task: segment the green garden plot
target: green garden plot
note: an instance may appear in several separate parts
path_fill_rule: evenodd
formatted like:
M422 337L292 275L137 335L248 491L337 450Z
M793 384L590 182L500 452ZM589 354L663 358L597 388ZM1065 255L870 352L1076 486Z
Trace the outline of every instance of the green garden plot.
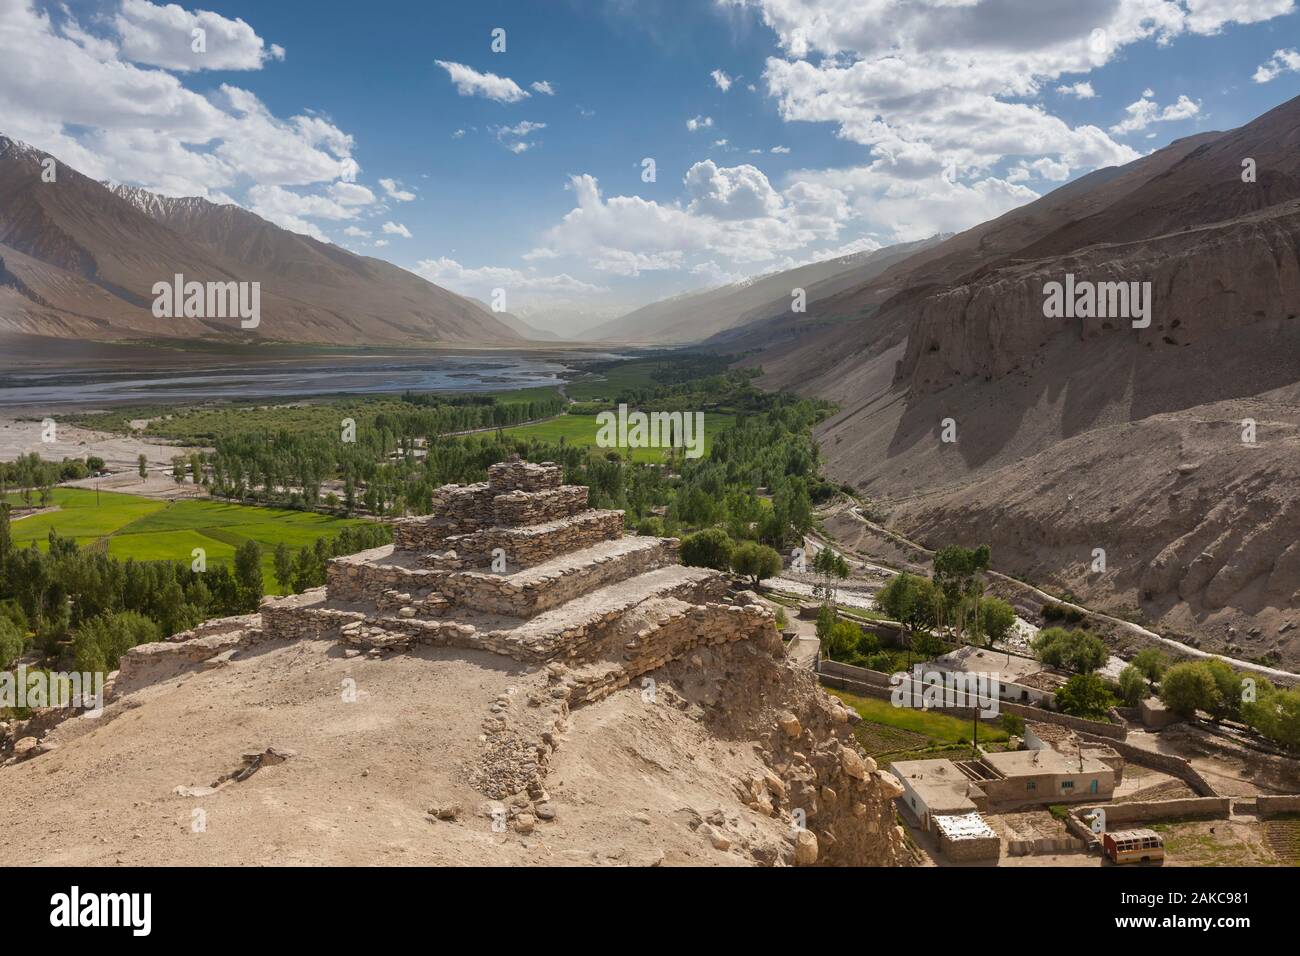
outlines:
M44 550L48 545L48 533L53 528L60 536L74 538L81 547L104 545L111 556L122 560L191 562L194 548L203 548L209 565L231 562L237 548L250 539L261 545L264 580L268 593L280 592L273 570L273 551L281 541L293 552L363 521L313 513L201 500L161 501L117 493L100 493L97 503L94 490L55 488L52 501L60 510L12 522L14 544L22 548L34 541ZM17 504L16 496L10 495L9 502Z
M203 548L208 564L223 563L232 560L236 549L228 543L194 530L180 530L142 534L117 534L108 539L108 554L121 560L134 559L138 561L168 561L190 565L194 548Z
M857 736L876 748L876 754L889 752L890 747L897 743L897 749L917 749L921 746L934 747L959 744L970 739L972 732L972 722L933 710L928 711L910 707L895 707L891 701L877 698L860 696L831 688L830 692L856 711L863 719L856 729ZM1002 742L1009 738L1005 729L982 723L979 728L980 743Z
M544 422L502 429L507 438L535 439L549 443L558 443L563 439L566 444L589 448L598 453L621 450L601 448L596 441L599 426L596 416L567 414ZM706 413L704 451L707 456L715 435L735 424L735 415L715 413ZM633 448L633 461L655 463L666 460L668 449L660 448Z
M96 491L74 488L58 488L53 491L51 503L61 510L31 516L12 522L12 537L17 546L26 546L35 540L44 546L51 528L61 536L76 538L80 543L106 536L131 523L167 507L165 502L129 495L106 492L100 493L96 504ZM21 498L15 494L6 498L11 505L22 506Z

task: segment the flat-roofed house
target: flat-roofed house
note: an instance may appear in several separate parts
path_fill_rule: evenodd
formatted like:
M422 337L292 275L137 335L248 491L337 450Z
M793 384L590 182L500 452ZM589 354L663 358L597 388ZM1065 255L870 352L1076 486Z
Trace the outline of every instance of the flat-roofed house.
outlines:
M1108 799L1113 795L1116 775L1114 770L1101 760L1087 752L1070 756L1051 748L984 754L980 763L994 772L995 778L983 780L980 784L990 803L1003 807L1030 804L1045 804Z
M932 830L934 816L964 815L978 809L969 794L971 779L950 760L934 759L896 762L892 764L892 772L901 782L905 793L897 799L905 805L923 829Z

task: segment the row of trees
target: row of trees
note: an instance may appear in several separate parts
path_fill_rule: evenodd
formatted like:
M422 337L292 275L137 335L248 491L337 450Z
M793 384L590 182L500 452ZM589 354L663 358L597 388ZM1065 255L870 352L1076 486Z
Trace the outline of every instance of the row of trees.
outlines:
M1074 673L1056 693L1057 706L1065 713L1103 719L1111 707L1121 702L1133 707L1154 692L1170 710L1186 718L1202 712L1217 720L1231 720L1246 724L1268 739L1287 748L1300 748L1300 690L1279 688L1265 678L1241 673L1219 657L1171 664L1167 655L1157 647L1144 648L1123 668L1114 684L1096 674L1110 654L1101 639L1085 630L1067 630L1057 627L1042 630L1032 645L1042 662Z
M347 429L342 422L308 428L225 430L214 437L212 454L193 452L173 459L173 477L205 486L214 497L311 508L324 504L352 513L363 506L373 514L425 513L430 507L434 488L454 478L458 457L445 437L456 432L480 428L500 428L560 413L565 403L559 395L502 402L490 396L451 398L410 394L401 396L405 408L381 411ZM342 494L332 493L322 503L322 488L328 480L342 483Z
M32 452L21 456L11 462L0 462L0 501L11 492L17 493L26 505L30 506L38 502L43 507L49 504L54 487L61 482L85 478L105 468L103 460L95 455L82 459L65 459L60 462L44 461L38 453Z
M1240 673L1219 657L1174 664L1153 673L1150 668L1138 675L1147 685L1158 681L1160 698L1169 709L1185 717L1190 717L1201 711L1215 720L1231 720L1245 724L1272 741L1287 748L1300 748L1300 689L1279 688L1266 678ZM1125 687L1125 675L1131 683L1135 679L1128 672L1139 662L1135 661L1121 676L1121 688Z
M20 654L34 648L41 661L52 668L90 670L115 667L121 651L135 644L188 629L209 618L255 611L265 591L261 547L254 541L241 542L230 564L214 563L201 572L182 562L118 560L99 548L81 548L75 541L50 532L47 549L15 547L10 530L8 506L0 505L0 621L0 668L9 667ZM372 547L391 539L390 530L378 524L345 529L334 539L323 538L289 558L291 588L299 590L324 583L324 562L331 556Z
M950 632L958 643L986 643L990 648L1006 640L1015 626L1015 608L999 598L983 596L984 583L978 571L988 566L987 546L976 549L946 548L936 556L935 573L933 580L901 571L876 595L877 605L883 614L907 627L911 642L934 631ZM939 556L957 552L966 552L955 560L940 562Z

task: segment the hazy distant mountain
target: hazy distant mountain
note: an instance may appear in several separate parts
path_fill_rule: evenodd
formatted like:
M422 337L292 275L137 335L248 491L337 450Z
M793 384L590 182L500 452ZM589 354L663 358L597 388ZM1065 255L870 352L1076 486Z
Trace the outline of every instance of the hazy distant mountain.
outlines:
M42 164L48 154L0 135L0 332L107 341L135 339L189 339L365 345L519 344L520 335L480 306L382 260L365 257L281 228L239 207L194 198L170 199L129 187L109 188L58 162L55 183L41 181ZM153 317L153 285L180 273L189 282L260 282L261 315L258 329L242 330L238 319Z
M990 543L999 567L1145 619L1169 633L1195 635L1205 648L1300 664L1300 636L1286 623L1300 599L1300 182L1300 98L1232 132L1208 132L1183 139L1121 168L1099 170L1033 202L907 259L869 282L811 304L807 330L745 360L763 368L768 386L787 386L835 400L842 409L819 436L831 477L851 482L891 515L891 523L930 545ZM1049 318L1044 314L1044 287L1069 275L1087 283L1151 283L1153 303L1149 327L1135 327L1128 316ZM939 441L940 423L951 418L957 441ZM1105 570L1095 568L1096 548L1106 554ZM1258 438L1242 441L1247 422Z
M537 328L510 312L500 312L492 311L492 316L524 339L532 341L560 341L561 337L553 333ZM468 297L472 302L485 310L491 311L490 306L476 297Z
M590 330L583 337L590 340L665 345L696 343L722 332L784 312L789 314L794 288L804 289L809 301L867 281L890 263L933 242L888 247L820 261L704 291L684 293L641 308Z

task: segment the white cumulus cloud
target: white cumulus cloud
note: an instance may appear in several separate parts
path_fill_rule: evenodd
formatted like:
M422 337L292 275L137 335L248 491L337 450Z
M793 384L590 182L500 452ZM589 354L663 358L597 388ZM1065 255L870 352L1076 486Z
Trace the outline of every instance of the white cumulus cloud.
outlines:
M436 60L436 64L446 70L453 84L461 96L478 96L504 103L513 103L529 97L529 93L521 87L512 79L487 72L480 72L464 64L452 61Z
M415 199L416 195L408 190L402 189L398 183L393 179L389 178L381 178L378 182L388 197L396 201L403 202L411 201Z
M1294 49L1279 49L1266 61L1258 67L1252 78L1255 83L1261 84L1270 82L1280 75L1286 72L1300 72L1300 52Z
M285 50L276 44L267 45L248 23L238 18L230 19L209 11L189 11L176 4L156 5L145 0L124 0L113 22L121 41L121 58L134 62L180 71L215 70L259 70L268 59L284 60Z

